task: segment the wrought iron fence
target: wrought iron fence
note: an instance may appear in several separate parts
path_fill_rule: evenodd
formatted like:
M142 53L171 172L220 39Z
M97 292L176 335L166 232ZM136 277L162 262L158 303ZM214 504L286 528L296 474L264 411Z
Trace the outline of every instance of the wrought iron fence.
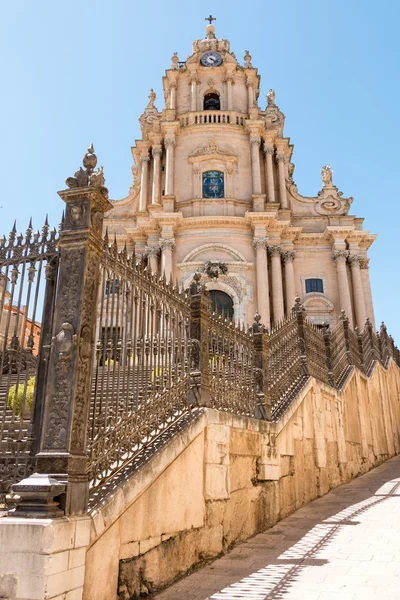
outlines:
M37 448L38 431L43 405L43 388L46 361L48 352L55 295L55 285L58 262L57 235L56 229L49 229L47 218L40 232L33 230L31 221L25 234L17 234L16 223L8 237L0 237L0 496L5 494L13 483L29 475L33 470L33 458Z
M332 356L332 365L333 377L335 385L338 389L342 386L350 370L348 347L346 337L346 328L348 324L344 314L342 314L342 319L339 319L332 331L330 340Z
M146 445L179 418L189 407L189 330L190 308L188 293L167 283L151 273L144 260L128 254L125 249L118 253L116 241L110 245L106 234L101 258L96 353L88 431L88 474L92 493L102 483Z
M363 358L365 374L369 375L376 361L380 359L380 353L379 340L374 331L371 323L368 318L364 330L361 334L361 339Z
M267 340L268 354L266 373L268 392L271 403L272 419L277 420L290 404L293 398L303 386L309 377L305 364L305 349L302 345L302 340L299 335L298 322L298 311L293 310L292 314L278 327L271 330Z
M247 332L239 326L233 324L229 319L224 319L221 315L211 314L209 321L209 341L208 346L209 356L211 407L237 414L254 417L256 412L256 396L257 390L255 364L255 350L251 331Z
M257 418L278 420L311 375L339 390L354 367L369 375L378 360L386 367L392 358L400 367L400 354L383 325L377 335L368 321L362 333L352 331L344 313L331 333L326 326L322 332L308 322L299 298L290 316L271 332L266 332L258 314L248 332L211 313L209 293L201 286L201 274L196 274L189 290L183 291L153 274L145 263L102 235L104 213L111 208L102 169L94 170L97 160L92 146L84 157L82 168L66 181L68 188L58 193L68 206L59 237L46 221L41 233L34 232L30 223L24 237L13 228L8 238L0 238L0 494L7 492L11 484L26 479L12 487L21 496L16 510L22 516L32 516L32 505L40 516L87 513L90 487L92 503L113 480L143 447L168 431L179 429L179 419L193 407L206 406ZM61 498L62 511L53 500L55 494ZM34 467L38 473L28 478Z
M329 372L327 361L326 346L323 332L313 324L306 321L304 324L304 332L308 372L310 375L328 384L330 383Z

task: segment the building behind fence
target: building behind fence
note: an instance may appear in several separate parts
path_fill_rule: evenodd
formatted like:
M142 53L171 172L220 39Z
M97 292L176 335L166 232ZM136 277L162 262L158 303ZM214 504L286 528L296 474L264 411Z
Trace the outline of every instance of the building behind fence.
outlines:
M154 275L144 258L132 255L102 234L104 213L111 208L101 169L94 171L97 160L91 147L84 159L84 168L67 180L68 189L60 193L67 206L59 231L50 228L46 220L41 232L34 232L30 222L25 235L17 235L15 225L8 237L0 239L0 490L2 502L17 500L16 513L22 516L84 515L116 474L146 446L193 408L203 406L255 418L277 421L311 376L340 390L354 367L369 376L377 361L386 367L392 358L400 367L400 354L383 324L376 334L368 318L363 331L353 330L344 311L333 329L310 324L297 297L291 315L274 329L266 331L257 314L248 330L211 311L210 297L197 274L187 291Z

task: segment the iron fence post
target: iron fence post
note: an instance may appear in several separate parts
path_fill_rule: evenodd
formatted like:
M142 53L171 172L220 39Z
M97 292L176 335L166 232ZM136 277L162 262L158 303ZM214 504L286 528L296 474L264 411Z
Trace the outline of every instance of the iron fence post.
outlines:
M200 406L209 407L211 402L210 389L209 344L209 333L210 311L211 304L209 295L204 286L200 285L201 274L196 273L190 288L190 304L191 308L190 327L191 354L190 361L190 389L189 402L191 406Z
M345 351L346 355L347 363L349 366L353 366L353 362L351 353L351 349L349 335L349 320L344 310L342 310L341 313L340 319L342 323L345 343Z
M366 370L364 359L364 354L363 341L362 334L359 330L358 327L355 327L355 332L357 336L358 346L360 357L361 367L361 369L365 374Z
M54 310L53 328L44 395L44 408L40 434L40 449L36 457L36 473L12 487L21 498L15 512L20 516L42 516L60 514L60 510L55 508L51 497L60 496L60 507L66 515L86 514L88 501L88 486L86 440L91 393L91 382L95 348L94 343L97 313L97 303L104 213L112 208L104 182L102 168L95 171L97 160L92 145L83 159L83 168L65 181L69 188L58 193L66 203L65 223L60 235L60 259L57 291Z
M256 418L271 421L271 400L268 391L267 369L268 359L268 352L267 337L264 325L260 323L261 317L257 312L252 327L255 354L254 355L255 379L256 380L257 394L255 414Z
M330 386L335 387L335 383L334 379L332 358L331 339L331 333L330 328L328 323L323 323L323 336L325 345L326 361L327 368L328 374L328 381Z
M389 346L389 338L385 324L382 321L380 328L379 336L381 352L381 360L383 365L387 368L390 358L391 354Z
M295 301L294 309L296 316L297 329L298 339L298 343L300 354L300 359L302 371L304 375L308 376L309 372L307 362L306 348L304 326L304 316L305 310L301 303L300 298L296 296Z

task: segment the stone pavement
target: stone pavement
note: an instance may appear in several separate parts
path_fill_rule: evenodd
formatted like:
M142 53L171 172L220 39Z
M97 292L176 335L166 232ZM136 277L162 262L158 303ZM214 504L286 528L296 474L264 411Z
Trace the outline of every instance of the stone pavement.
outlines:
M271 600L378 600L400 599L400 457L396 457L348 484L339 487L281 521L274 527L238 545L228 554L196 572L155 596L156 600Z

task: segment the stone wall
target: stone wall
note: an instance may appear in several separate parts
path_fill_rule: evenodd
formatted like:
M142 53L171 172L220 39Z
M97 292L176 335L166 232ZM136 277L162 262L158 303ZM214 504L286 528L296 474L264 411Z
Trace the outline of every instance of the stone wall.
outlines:
M272 424L206 409L199 414L199 418L171 439L169 443L120 487L92 516L91 541L87 552L84 592L84 600L130 599L167 585L187 572L193 565L227 551L235 543L269 527L304 504L367 471L400 451L400 370L392 361L387 371L378 363L369 379L354 370L341 393L311 379L279 423Z

